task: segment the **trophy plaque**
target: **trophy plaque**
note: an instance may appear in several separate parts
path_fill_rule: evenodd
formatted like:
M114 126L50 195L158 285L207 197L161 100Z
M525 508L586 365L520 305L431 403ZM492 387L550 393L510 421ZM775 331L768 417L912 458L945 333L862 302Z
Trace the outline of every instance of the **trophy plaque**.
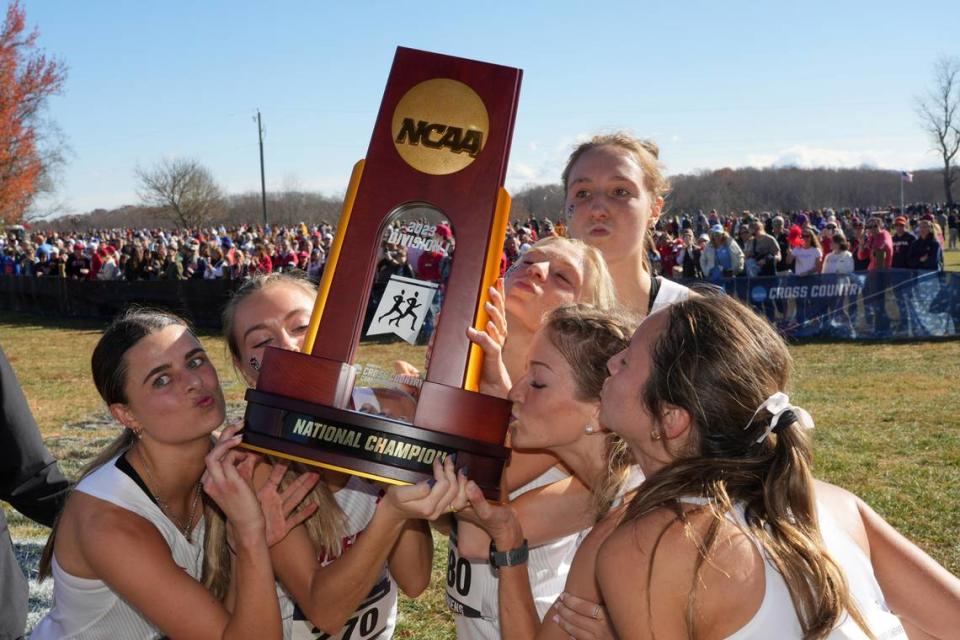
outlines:
M256 389L248 390L243 446L264 453L394 484L414 483L432 477L432 461L456 454L456 461L491 499L499 497L499 480L510 451L503 446L511 408L508 401L477 392L482 352L466 338L466 327L484 328L488 320L484 308L488 289L496 280L511 201L503 186L518 99L522 70L400 47L396 53L366 158L355 164L335 239L320 284L308 334L301 352L266 348ZM392 390L370 389L356 381L355 352L363 330L369 335L391 332L413 343L429 333L431 356L415 403L407 403L409 411L390 411ZM367 305L379 258L409 253L418 255L417 274L395 274L379 286L379 303ZM435 313L438 299L443 299L442 314Z

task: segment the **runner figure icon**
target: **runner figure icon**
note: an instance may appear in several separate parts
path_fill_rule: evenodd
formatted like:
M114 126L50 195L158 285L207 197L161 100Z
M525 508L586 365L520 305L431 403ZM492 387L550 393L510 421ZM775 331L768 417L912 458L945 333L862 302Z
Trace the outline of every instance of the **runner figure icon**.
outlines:
M419 296L419 292L414 292L414 297L407 298L406 302L408 303L407 309L403 311L403 313L393 320L392 320L387 324L394 324L399 328L399 321L408 316L411 318L411 330L415 329L419 318L413 311L423 305L417 303Z
M366 335L394 334L411 344L415 344L429 312L439 285L435 282L425 281L394 275L389 280L384 290ZM405 320L409 319L409 325Z
M394 303L392 308L388 311L382 315L378 317L378 322L383 320L386 317L396 312L402 317L404 314L401 312L400 307L404 299L405 290L401 289L400 293L393 296Z

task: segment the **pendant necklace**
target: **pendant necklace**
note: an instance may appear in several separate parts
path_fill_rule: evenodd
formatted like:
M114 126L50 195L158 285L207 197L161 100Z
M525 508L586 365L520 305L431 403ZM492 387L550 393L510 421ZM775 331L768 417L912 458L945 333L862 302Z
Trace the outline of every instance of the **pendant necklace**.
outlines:
M201 488L201 484L198 480L195 490L193 499L191 504L188 518L185 523L171 513L168 503L159 496L155 492L151 491L152 496L165 516L173 523L184 536L188 543L192 543L191 537L196 510L200 500ZM145 457L138 446L136 450L139 458L149 479L154 486L159 486Z

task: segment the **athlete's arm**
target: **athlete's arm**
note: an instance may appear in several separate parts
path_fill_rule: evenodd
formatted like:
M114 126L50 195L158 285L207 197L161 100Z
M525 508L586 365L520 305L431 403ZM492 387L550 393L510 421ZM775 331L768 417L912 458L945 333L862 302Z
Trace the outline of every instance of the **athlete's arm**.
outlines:
M953 575L895 529L864 502L857 499L858 507L866 532L870 550L870 556L878 583L891 610L912 627L918 628L933 638L954 638L960 626L960 579Z
M596 603L596 615L581 616L567 606L563 617L560 616L562 604L559 600L547 613L537 634L538 640L565 640L569 638L591 638L598 639L615 637L609 618L604 607L596 577L596 567L597 555L602 544L615 528L618 517L610 515L595 526L585 538L576 553L564 589L565 597ZM507 620L501 616L503 628L507 628ZM501 591L501 599L505 596ZM505 633L504 637L510 637Z
M79 527L78 547L84 561L94 574L167 636L177 638L278 638L282 636L277 599L265 543L253 535L238 533L235 537L238 599L245 605L232 614L200 584L175 563L165 540L151 523L127 511L78 493L77 499L102 502L91 507L96 513L85 519L83 526Z
M510 502L530 547L536 547L582 530L594 524L592 499L589 489L573 475L560 481L531 490ZM486 560L489 551L490 537L483 529L463 520L458 525L458 550L462 557L473 560Z
M390 572L405 595L411 598L416 598L429 586L434 550L433 541L429 525L425 520L408 520L388 557L388 564Z
M431 488L425 483L401 487L391 487L378 504L373 517L355 544L339 558L324 567L316 560L318 553L302 525L270 549L277 577L310 621L324 632L333 635L341 629L373 587L409 519L418 517L429 518L438 516L459 490L451 461L442 467L435 465L436 484Z

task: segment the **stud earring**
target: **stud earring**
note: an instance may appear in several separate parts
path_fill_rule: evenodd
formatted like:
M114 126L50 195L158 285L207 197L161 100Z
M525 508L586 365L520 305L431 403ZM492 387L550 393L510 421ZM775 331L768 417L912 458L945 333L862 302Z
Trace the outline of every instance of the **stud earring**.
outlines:
M584 432L587 434L592 434L596 431L595 427L589 424L584 427Z
M651 439L655 441L658 441L662 439L662 433L657 430L655 430L651 432Z
M137 439L142 439L142 429L138 429L134 428L131 427L130 429Z
M250 366L254 369L254 370L259 371L261 366L259 361L254 357L251 357L249 361Z

